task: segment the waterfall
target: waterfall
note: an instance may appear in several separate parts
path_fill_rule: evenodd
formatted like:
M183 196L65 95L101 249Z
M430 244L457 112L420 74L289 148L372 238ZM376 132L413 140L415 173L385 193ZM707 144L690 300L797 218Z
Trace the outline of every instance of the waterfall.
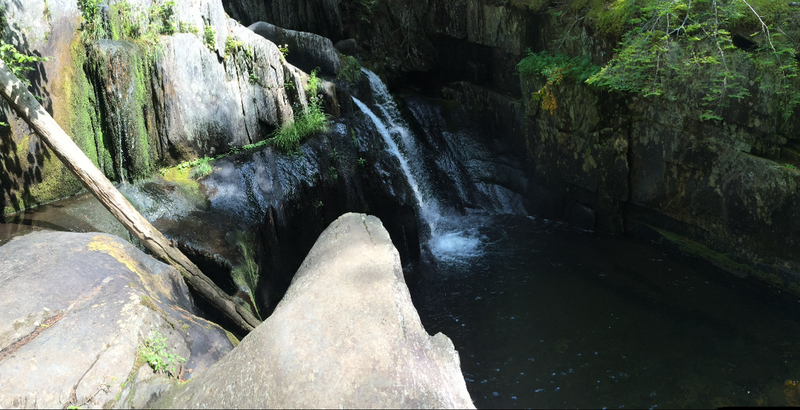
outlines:
M390 153L398 159L401 169L413 192L422 221L428 226L430 234L427 244L434 258L440 261L459 261L478 254L481 243L475 228L463 228L459 218L455 216L447 216L443 214L421 160L422 153L418 147L413 134L409 129L386 86L377 75L370 71L362 68L362 72L369 80L373 95L375 112L365 104L354 97L352 98L361 111L368 116L386 143Z

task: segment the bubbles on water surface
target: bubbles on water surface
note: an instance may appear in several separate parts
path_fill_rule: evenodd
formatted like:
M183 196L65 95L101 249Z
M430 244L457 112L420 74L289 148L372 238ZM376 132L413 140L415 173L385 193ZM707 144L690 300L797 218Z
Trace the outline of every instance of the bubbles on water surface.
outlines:
M440 261L455 262L465 262L469 259L480 256L482 245L481 239L477 234L475 229L467 230L455 231L433 236L428 242L431 252L436 259Z

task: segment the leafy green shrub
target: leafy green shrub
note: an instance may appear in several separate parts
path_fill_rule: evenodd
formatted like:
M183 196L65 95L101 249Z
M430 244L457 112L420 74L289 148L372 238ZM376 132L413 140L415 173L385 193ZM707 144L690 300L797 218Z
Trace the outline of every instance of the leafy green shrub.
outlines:
M234 53L239 49L243 48L243 43L234 36L228 36L225 41L224 58L226 58Z
M582 83L595 74L600 71L600 67L593 64L586 57L571 57L564 54L551 54L546 51L535 53L528 49L527 56L518 63L517 68L520 74L527 76L538 76L545 79L549 77L549 73L554 69L560 69L564 78L572 80L578 83Z
M27 73L36 69L32 65L41 62L47 61L46 57L31 56L20 52L11 44L6 43L0 40L0 58L17 78L29 88L31 85L30 81L26 76Z
M319 68L314 68L316 69L312 70L307 80L305 88L306 93L313 95L318 91L319 86L321 82L320 78L317 76Z
M198 179L196 178L201 178L211 174L213 170L208 161L202 161L193 169L192 173L192 177Z
M155 330L144 342L144 346L139 346L139 353L145 361L155 372L166 371L174 376L179 376L178 371L180 363L185 362L186 359L171 353L166 345L166 338Z
M320 132L325 130L327 121L321 106L322 102L319 96L310 97L307 111L295 117L293 122L284 125L274 132L270 141L279 149L285 152L291 152L298 149L304 138L312 134Z
M757 84L760 93L769 95L773 108L788 120L800 102L800 87L798 62L795 58L797 41L800 36L800 20L788 2L764 0L669 1L646 0L637 2L616 2L606 10L619 18L619 25L624 33L620 46L608 64L585 82L609 89L635 93L646 96L687 97L698 95L701 105L706 108L700 119L721 119L717 113L719 108L728 106L730 102L748 97L756 88L750 84ZM737 36L750 47L738 48L733 42Z
M282 59L284 59L288 56L289 50L288 44L283 44L285 45L278 45L278 48L281 53L282 57Z
M216 37L215 29L210 25L206 25L204 28L204 38L203 36L204 43L209 49L213 51L216 47Z
M85 39L95 39L105 37L105 31L102 22L102 18L100 10L100 5L102 0L78 0L77 5L82 17L82 21L81 26L83 33Z
M188 23L181 21L179 21L179 32L183 33L187 33L198 34L198 30L197 26L193 23Z
M534 53L528 49L528 54L517 66L519 73L529 78L542 78L546 80L545 85L538 91L532 93L531 101L541 101L541 107L546 110L552 115L557 107L557 102L553 91L556 85L560 84L562 80L567 79L577 82L582 83L599 71L600 67L593 64L587 59L583 57L570 57L564 54L557 54L553 55L545 51Z
M175 14L175 7L176 5L173 0L166 0L162 5L154 4L150 9L150 21L157 22L158 28L158 33L166 35L172 35L175 31L175 24L174 20Z
M336 78L337 81L344 80L348 85L353 85L359 81L361 74L361 66L359 62L353 56L340 55L340 59L342 64L339 72Z

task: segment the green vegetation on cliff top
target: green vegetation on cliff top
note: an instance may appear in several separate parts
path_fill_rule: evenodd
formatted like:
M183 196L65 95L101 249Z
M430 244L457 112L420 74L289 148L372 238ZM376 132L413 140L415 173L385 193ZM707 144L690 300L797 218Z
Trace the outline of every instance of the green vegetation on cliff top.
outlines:
M618 0L577 0L559 5L547 0L511 0L512 5L527 7L537 11L545 10L567 27L579 22L597 31L621 39L612 57L602 69L586 79L586 83L608 89L648 96L661 96L671 99L685 98L698 100L703 108L702 119L720 119L720 108L728 106L731 101L744 99L756 95L767 98L775 112L785 119L789 118L800 101L800 86L796 53L797 42L800 38L800 9L790 6L789 2L766 0L644 0L640 1ZM534 66L547 56L530 53L520 64L520 68ZM560 45L573 34L567 29L556 42ZM544 70L527 73L548 77ZM547 62L552 67L566 68L556 62Z

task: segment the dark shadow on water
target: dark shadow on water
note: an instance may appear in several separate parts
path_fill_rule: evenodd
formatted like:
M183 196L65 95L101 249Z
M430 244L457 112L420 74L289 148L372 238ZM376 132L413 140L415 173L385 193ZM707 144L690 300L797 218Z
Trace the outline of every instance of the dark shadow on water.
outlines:
M410 290L428 334L442 332L452 339L459 352L467 386L478 408L530 407L535 408L632 408L713 408L727 406L787 406L784 382L800 379L800 300L751 279L737 277L703 262L651 243L580 231L566 226L520 217L489 217L480 229L489 242L480 258L455 266L439 265L424 275L427 280Z

